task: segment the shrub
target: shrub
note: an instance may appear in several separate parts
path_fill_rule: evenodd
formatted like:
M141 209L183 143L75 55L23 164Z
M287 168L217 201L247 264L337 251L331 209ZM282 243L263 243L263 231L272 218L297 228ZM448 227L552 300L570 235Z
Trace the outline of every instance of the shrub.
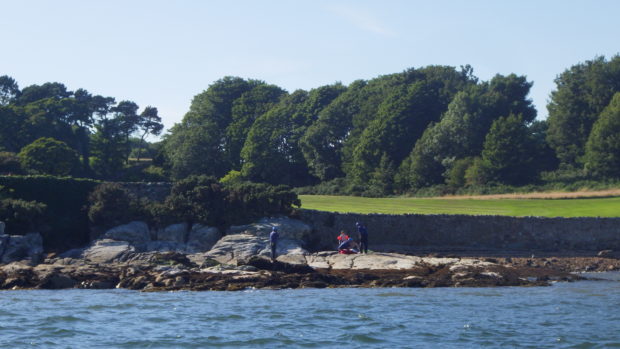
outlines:
M103 183L95 187L88 197L88 218L93 225L103 227L111 227L126 223L137 218L142 215L137 203L121 185L117 183Z
M35 201L27 201L19 199L2 199L0 202L0 221L6 222L6 232L15 235L22 235L36 231L41 232L45 230L45 217L46 205Z
M42 232L45 249L61 250L82 245L89 241L89 224L86 209L88 195L99 182L93 180L48 176L0 176L0 186L4 187L3 193L8 197L30 201L36 201L44 204L48 207L45 213L45 222L49 224L49 229Z
M234 224L248 223L252 220L265 216L292 213L293 205L300 206L297 195L285 186L274 186L262 183L238 182L230 183L225 185L217 181L214 177L200 176L193 176L174 183L170 194L163 203L152 203L147 206L152 222L159 225L182 221L193 223L200 223L222 227Z
M232 184L225 187L227 194L225 201L226 208L225 213L225 224L237 224L246 223L257 218L282 214L287 215L293 213L293 206L299 207L301 203L296 194L291 191L289 187L282 185L274 186L262 183L241 182Z
M77 167L79 160L77 153L65 143L51 138L42 137L36 140L22 149L18 155L20 159L22 166L32 172L38 174L47 174L63 176L71 173L73 169Z

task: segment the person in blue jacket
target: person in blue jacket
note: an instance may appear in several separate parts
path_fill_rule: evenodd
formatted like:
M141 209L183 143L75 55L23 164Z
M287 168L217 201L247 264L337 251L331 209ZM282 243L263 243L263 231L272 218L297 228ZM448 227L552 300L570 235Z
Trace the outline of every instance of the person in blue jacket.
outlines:
M358 222L356 222L356 226L358 231L360 243L360 252L363 253L368 253L368 233L366 228L362 223Z
M269 238L271 250L271 258L273 262L276 258L276 254L277 244L279 238L279 234L277 228L273 226Z

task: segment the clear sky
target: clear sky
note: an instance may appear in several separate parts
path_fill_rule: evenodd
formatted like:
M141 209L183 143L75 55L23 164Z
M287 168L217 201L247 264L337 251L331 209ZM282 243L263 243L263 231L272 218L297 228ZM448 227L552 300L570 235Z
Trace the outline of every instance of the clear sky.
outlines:
M224 76L260 79L288 90L309 89L339 81L346 84L358 79L367 79L433 64L458 66L470 64L479 78L487 80L497 73L526 75L535 84L530 94L542 119L547 115L546 106L549 94L555 87L554 78L570 66L601 55L609 57L620 52L620 1L616 0L460 0L447 1L381 0L227 0L171 0L167 1L147 0L0 0L0 75L9 75L18 81L20 87L54 81L64 83L70 89L85 88L92 93L135 101L142 107L149 105L157 107L167 129L180 120L187 110L193 97Z

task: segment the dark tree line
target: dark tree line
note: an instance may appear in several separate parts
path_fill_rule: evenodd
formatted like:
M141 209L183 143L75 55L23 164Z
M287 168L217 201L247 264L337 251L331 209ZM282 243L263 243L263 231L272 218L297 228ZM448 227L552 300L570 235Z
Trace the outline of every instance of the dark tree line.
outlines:
M317 191L328 188L334 192L377 196L413 192L432 187L441 187L450 192L477 186L500 185L520 186L539 182L546 174L571 173L597 181L620 178L620 55L608 60L602 57L574 65L559 75L548 106L548 120L536 120L537 112L528 96L532 85L523 75L497 75L488 81L478 80L471 67L429 66L355 82L347 86L337 83L312 89L289 92L263 81L229 77L216 81L194 98L186 115L164 135L155 152L151 172L162 178L178 180L194 175L207 175L229 182L249 181L312 188ZM124 167L131 152L143 147L145 135L160 133L161 125L156 108L148 107L141 112L135 103L127 101L116 103L113 98L91 95L85 90L69 91L59 83L30 86L20 90L12 78L0 77L0 150L16 153L21 163L50 137L67 145L65 150L57 143L44 145L81 161L80 172L110 179ZM32 161L28 166L36 170L38 164ZM7 159L1 166L11 167Z
M145 136L160 134L163 128L157 109L149 106L140 111L138 105L131 101L116 102L114 98L94 95L83 89L70 91L62 83L47 83L40 85L33 85L20 89L16 81L8 76L0 76L0 165L2 172L17 173L22 172L61 175L70 175L108 179L117 179L121 176L130 156L137 155L138 161L141 154L140 149L145 148Z

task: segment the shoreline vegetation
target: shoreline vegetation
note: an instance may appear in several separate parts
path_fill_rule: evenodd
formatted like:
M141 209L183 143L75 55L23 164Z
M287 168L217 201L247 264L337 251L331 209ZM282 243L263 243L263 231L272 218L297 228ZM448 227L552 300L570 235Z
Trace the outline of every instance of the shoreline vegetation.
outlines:
M504 195L443 197L424 198L406 197L376 198L345 196L313 195L299 195L303 208L312 210L367 214L377 213L386 214L454 214L477 215L497 215L521 217L528 216L555 217L620 217L620 197L612 196L618 190L607 190L594 192L557 193L508 194Z

